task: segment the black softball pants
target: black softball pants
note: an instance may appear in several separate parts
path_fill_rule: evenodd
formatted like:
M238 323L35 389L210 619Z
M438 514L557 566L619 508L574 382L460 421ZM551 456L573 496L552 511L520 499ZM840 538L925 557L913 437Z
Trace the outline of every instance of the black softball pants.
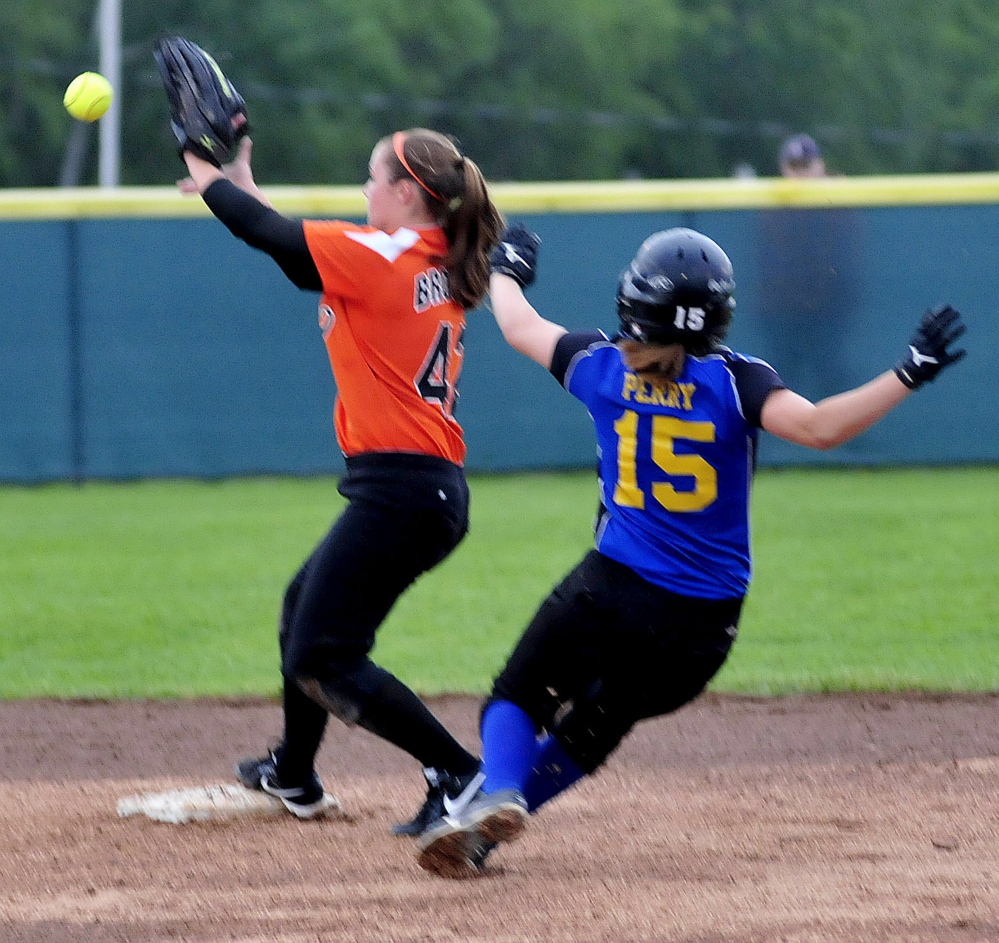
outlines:
M444 560L461 541L468 529L469 491L461 468L443 460L423 455L379 453L350 458L339 490L349 503L290 583L284 597L280 641L284 685L285 735L278 757L280 771L292 781L311 770L330 712L349 724L358 724L415 756L422 764L464 774L478 761L462 748L407 686L368 658L378 629L399 597L418 577Z
M711 600L682 596L646 581L632 570L594 550L547 596L494 683L491 698L510 700L524 710L540 729L551 733L586 774L599 767L638 721L673 712L698 696L725 661L736 634L743 599Z

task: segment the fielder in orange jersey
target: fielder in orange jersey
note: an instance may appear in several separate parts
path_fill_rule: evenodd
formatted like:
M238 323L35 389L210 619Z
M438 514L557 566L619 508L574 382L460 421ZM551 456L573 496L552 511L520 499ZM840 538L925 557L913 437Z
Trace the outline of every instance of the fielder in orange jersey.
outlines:
M280 628L285 729L278 745L264 756L242 760L235 769L242 784L278 797L290 813L304 820L322 815L330 803L314 766L329 714L362 727L406 751L422 764L428 787L427 800L412 821L393 827L397 834L417 835L442 812L444 802L480 785L479 760L452 737L408 686L369 659L376 631L407 586L447 557L467 533L469 494L463 470L466 443L453 413L462 361L465 312L480 304L488 287L490 254L504 225L477 166L446 136L427 129L411 129L380 140L372 151L365 190L368 224L293 220L278 213L255 185L250 163L252 143L244 137L235 161L219 169L186 150L183 155L190 174L180 189L200 193L211 211L241 240L271 255L297 287L320 292L319 321L338 390L333 422L347 468L338 488L348 505L286 588Z

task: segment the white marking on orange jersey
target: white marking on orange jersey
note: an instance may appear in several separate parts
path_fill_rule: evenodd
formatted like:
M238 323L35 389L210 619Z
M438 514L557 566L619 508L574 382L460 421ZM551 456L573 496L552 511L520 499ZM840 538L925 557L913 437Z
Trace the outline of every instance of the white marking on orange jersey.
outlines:
M383 231L368 232L356 231L344 231L347 237L371 249L391 263L406 251L411 248L419 241L420 237L418 233L410 229L401 228L395 232L390 234Z

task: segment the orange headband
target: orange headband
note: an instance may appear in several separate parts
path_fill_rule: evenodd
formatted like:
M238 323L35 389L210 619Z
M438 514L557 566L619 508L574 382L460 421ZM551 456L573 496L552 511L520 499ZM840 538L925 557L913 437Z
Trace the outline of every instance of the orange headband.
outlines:
M405 133L400 131L393 134L392 141L394 151L397 157L405 169L416 182L431 196L435 199L441 202L446 202L445 198L428 187L413 170L410 166L404 155Z

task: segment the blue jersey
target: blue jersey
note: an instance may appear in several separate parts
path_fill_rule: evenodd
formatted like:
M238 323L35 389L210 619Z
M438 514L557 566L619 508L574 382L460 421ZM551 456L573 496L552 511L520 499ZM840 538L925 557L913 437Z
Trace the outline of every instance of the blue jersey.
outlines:
M585 404L596 428L602 507L596 530L596 547L601 553L633 569L646 580L683 595L714 599L742 598L751 579L749 496L762 406L769 393L785 386L770 365L723 348L704 357L688 356L677 380L650 382L627 369L619 349L600 333L569 333L559 340L550 370L566 389Z

